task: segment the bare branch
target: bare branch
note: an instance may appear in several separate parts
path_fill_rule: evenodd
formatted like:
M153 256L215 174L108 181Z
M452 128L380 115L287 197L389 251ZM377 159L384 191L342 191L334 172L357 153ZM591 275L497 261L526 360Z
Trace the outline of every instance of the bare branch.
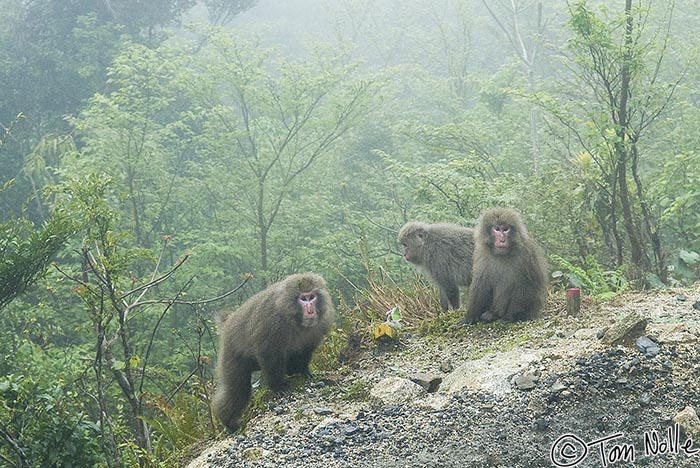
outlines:
M133 309L144 305L161 304L166 304L171 305L175 304L188 305L201 305L215 302L227 297L241 289L253 276L249 274L246 274L242 283L233 289L214 298L189 301L174 299L165 299L147 300L132 304L129 308Z
M144 290L142 294L139 296L139 300L146 293L148 289L161 283L168 279L171 276L180 268L189 257L189 254L186 254L183 258L178 261L170 270L160 277L120 295L120 299L123 299L139 291ZM157 267L153 272L157 271Z

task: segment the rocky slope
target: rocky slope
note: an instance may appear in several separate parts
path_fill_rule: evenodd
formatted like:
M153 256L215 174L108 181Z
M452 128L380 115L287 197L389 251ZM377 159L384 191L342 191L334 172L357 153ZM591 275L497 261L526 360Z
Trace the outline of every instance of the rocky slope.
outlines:
M567 317L563 301L554 298L541 319L525 324L486 324L422 336L404 333L398 341L367 350L333 374L323 374L325 383L305 385L288 398L273 399L269 410L251 420L244 434L215 442L190 463L189 468L212 467L468 467L633 466L666 467L700 466L700 442L693 445L690 439L700 440L700 423L693 408L700 408L700 313L700 287L629 294L605 304L583 300L580 315Z

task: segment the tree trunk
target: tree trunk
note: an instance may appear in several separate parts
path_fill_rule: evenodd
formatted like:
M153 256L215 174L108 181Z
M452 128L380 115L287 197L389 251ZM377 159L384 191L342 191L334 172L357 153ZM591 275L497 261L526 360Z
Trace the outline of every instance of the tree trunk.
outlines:
M627 167L629 159L628 146L630 142L631 131L628 119L628 102L631 77L630 65L633 45L632 35L633 29L632 0L626 0L625 7L626 25L624 43L624 54L620 76L620 86L619 105L616 111L617 115L617 134L618 140L614 146L617 160L617 167L616 171L617 181L620 190L619 194L623 217L623 223L630 243L631 255L631 260L634 265L644 267L644 255L640 232L635 222L627 177Z

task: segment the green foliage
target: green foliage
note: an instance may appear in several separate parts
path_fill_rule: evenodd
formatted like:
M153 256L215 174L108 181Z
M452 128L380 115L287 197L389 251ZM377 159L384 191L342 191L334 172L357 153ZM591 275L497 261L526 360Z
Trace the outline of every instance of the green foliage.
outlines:
M569 27L573 34L566 44L573 54L569 63L578 79L572 92L580 98L571 101L569 106L556 105L552 115L561 121L567 132L573 132L579 141L583 154L593 162L600 174L595 192L604 194L595 208L596 216L614 256L615 263L620 267L626 255L633 266L628 272L631 278L640 279L652 270L664 278L666 269L658 219L652 212L653 200L647 196L646 179L639 167L650 157L640 143L649 139L650 129L675 101L674 92L684 76L683 71L676 71L671 78L660 79L659 70L668 58L667 45L670 39L669 25L674 4L664 4L660 11L653 11L653 3L634 5L630 1L611 13L604 3L593 8L587 0L581 0L569 5ZM657 16L655 24L645 21L652 13Z
M36 230L29 220L21 218L0 224L0 310L16 297L21 294L43 274L49 264L71 235L76 232L78 226L75 220L65 212L58 210L53 213L40 230Z
M313 171L314 166L327 157L340 139L354 127L363 116L375 87L373 80L356 78L358 64L347 62L345 53L319 49L312 61L291 61L274 55L274 51L222 31L214 31L209 39L211 45L203 51L202 62L195 65L205 71L193 70L191 93L203 111L202 155L208 160L206 183L219 187L224 195L222 201L237 213L229 230L251 236L244 240L250 247L257 246L256 271L268 280L279 268L286 249L284 232L277 231L285 212L293 209L299 201L313 202L322 192L321 187L306 176ZM298 218L286 217L291 222L304 229Z
M700 251L700 173L697 169L700 165L700 152L694 151L690 151L673 155L667 158L656 175L656 184L652 187L654 195L659 198L662 211L661 219L668 228L668 239L674 244L678 244L690 250ZM689 142L690 146L695 142Z
M605 270L595 258L591 256L586 257L586 263L582 266L577 266L557 255L552 255L552 258L559 268L561 268L565 271L555 271L552 277L565 279L568 286L576 287L584 289L587 294L604 300L608 300L625 291L630 287L623 274L622 269L612 270Z
M49 383L37 381L30 377L11 374L0 378L0 430L5 440L0 445L0 459L11 466L60 467L91 466L102 466L106 464L97 441L100 434L99 428L81 411L73 405L74 394L70 391L66 391L57 383Z
M202 435L210 433L212 426L212 415L208 406L199 398L188 392L188 394L179 394L172 403L156 398L151 403L159 409L160 413L148 419L153 429L154 445L153 464L166 467L177 465L177 462L183 459L188 449L194 444L201 439Z
M454 325L465 315L465 310L459 309L450 309L428 318L420 322L417 327L417 330L421 333L429 335L452 335L459 334L459 329Z

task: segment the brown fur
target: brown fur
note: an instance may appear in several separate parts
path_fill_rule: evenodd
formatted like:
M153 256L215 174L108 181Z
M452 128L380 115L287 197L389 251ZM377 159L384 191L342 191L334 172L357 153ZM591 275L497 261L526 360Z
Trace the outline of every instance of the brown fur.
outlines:
M300 373L310 376L309 364L313 352L329 331L334 317L334 308L323 277L313 273L291 275L253 296L236 311L220 315L220 347L217 368L217 388L213 403L215 413L229 430L234 431L240 426L240 417L248 402L251 394L251 375L254 370L261 369L263 379L272 390L277 392L284 391L287 387L285 376L289 374ZM316 308L317 316L313 322L302 323L302 309L297 300L301 293L314 292L317 298Z
M473 277L469 293L467 312L460 324L471 324L480 320L489 321L500 319L507 321L520 321L535 318L543 306L546 299L546 290L548 279L548 269L545 257L540 248L530 237L519 213L509 208L493 208L484 212L476 226ZM494 237L491 230L495 226L505 226L510 228L507 250L500 252L494 248Z
M423 271L439 289L441 307L446 311L448 307L461 308L459 286L468 286L472 279L472 256L474 248L474 230L456 224L444 223L430 224L419 222L409 222L402 227L398 236L398 240L404 247L404 258L418 267L419 271Z

